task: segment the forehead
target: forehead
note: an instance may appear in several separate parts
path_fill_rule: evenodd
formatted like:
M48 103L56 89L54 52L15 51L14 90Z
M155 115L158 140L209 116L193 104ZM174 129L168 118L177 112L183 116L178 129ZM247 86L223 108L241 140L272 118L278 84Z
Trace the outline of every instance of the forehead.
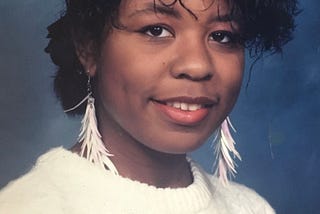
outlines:
M194 13L196 16L201 15L204 13L209 14L221 14L225 15L230 13L230 8L226 1L227 0L122 0L120 7L120 14L133 13L136 11L143 11L156 12L154 11L161 12L161 8L167 8L176 11L180 14L188 11Z

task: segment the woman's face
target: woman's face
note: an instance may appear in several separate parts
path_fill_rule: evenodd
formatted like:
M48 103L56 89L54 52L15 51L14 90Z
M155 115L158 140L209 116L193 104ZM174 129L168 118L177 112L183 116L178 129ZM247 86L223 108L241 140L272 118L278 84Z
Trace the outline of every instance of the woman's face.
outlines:
M238 95L242 79L244 63L244 54L243 47L237 41L239 27L235 20L230 21L228 17L228 7L221 1L215 1L210 7L211 1L189 0L182 1L186 7L193 12L197 19L178 2L169 8L156 1L156 13L153 0L123 0L120 5L119 18L122 29L113 28L106 38L103 44L100 57L93 72L97 79L98 100L98 115L101 132L116 130L119 136L124 136L136 143L142 144L153 150L174 154L182 154L193 150L201 145L221 123L230 112Z

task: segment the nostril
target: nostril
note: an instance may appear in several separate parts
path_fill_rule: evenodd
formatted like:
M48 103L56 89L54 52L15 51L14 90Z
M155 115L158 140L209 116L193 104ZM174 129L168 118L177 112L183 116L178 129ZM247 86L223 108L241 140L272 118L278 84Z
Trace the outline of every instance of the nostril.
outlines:
M202 79L207 81L211 79L213 75L211 74L209 74Z
M207 81L211 79L213 75L209 73L207 75L201 76L191 75L187 73L181 73L175 77L178 79L186 79L194 81Z
M188 75L184 73L179 74L176 78L179 79L190 79L192 78Z

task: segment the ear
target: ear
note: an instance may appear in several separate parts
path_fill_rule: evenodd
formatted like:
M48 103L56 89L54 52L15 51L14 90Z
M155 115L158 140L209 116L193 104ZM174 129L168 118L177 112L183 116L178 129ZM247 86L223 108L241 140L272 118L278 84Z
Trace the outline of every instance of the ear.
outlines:
M91 48L86 47L86 48L82 46L80 48L79 45L76 49L76 52L79 60L85 70L85 71L88 75L92 77L95 76L97 68L97 66L95 54L92 53Z

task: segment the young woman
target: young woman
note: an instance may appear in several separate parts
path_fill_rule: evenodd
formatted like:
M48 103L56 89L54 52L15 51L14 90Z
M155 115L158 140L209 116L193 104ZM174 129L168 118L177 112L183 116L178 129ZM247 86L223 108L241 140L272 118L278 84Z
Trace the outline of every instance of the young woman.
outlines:
M290 40L297 8L296 1L246 0L241 1L215 0L66 0L66 13L48 28L50 41L46 49L59 69L55 78L55 91L65 110L70 114L84 114L83 126L77 144L70 150L56 148L41 156L32 170L24 176L6 186L0 194L0 213L77 213L238 213L275 213L266 201L253 191L241 185L226 180L227 174L236 172L228 151L240 158L234 147L228 128L228 115L235 103L240 89L244 67L244 49L248 49L253 56L259 58L265 52L279 52L284 44ZM201 146L213 134L216 140L217 174L221 180L205 172L185 154Z

